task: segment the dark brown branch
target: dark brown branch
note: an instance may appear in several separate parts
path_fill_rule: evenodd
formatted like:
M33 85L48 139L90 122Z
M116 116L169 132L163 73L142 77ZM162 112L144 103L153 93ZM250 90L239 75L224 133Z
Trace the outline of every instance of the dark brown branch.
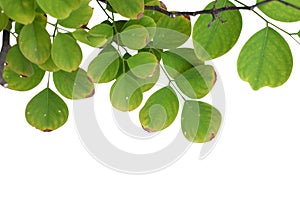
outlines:
M2 46L0 54L0 85L5 86L6 83L2 76L3 74L4 68L6 61L6 57L9 50L11 46L10 45L10 32L6 30L3 30L2 45Z

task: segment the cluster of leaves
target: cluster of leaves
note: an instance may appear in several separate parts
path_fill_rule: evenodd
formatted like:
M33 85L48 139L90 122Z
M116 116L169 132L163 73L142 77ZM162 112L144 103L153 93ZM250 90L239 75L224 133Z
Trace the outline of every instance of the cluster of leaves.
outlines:
M132 111L141 105L144 93L153 88L161 75L166 75L170 84L153 93L140 110L139 119L143 128L149 132L160 131L170 126L177 116L179 109L179 98L183 98L185 102L181 113L181 125L183 133L188 140L195 142L207 142L214 138L218 132L222 118L220 112L213 106L199 100L208 94L212 89L217 79L214 67L206 64L210 60L221 56L228 52L236 43L242 30L242 18L239 10L230 10L210 15L200 15L194 25L193 31L189 16L182 15L171 17L155 10L146 10L144 6L155 6L167 11L163 3L157 0L107 0L106 4L95 0L109 18L91 28L87 28L94 11L89 4L91 0L15 0L13 4L8 0L0 0L1 13L0 18L0 30L8 30L16 39L16 44L12 46L7 55L3 76L8 88L20 91L30 90L38 85L44 77L45 72L53 74L53 81L58 92L67 99L81 99L93 96L94 92L94 83L100 84L114 81L110 94L111 105L120 111ZM243 80L248 81L255 90L265 86L275 87L284 83L288 78L291 72L293 63L290 48L281 35L267 24L267 27L254 34L244 46L238 60L238 73ZM59 95L49 88L49 80L46 88L35 96L27 105L25 115L29 124L43 131L52 131L62 126L68 120L68 108ZM300 20L300 11L276 2L272 2L259 7L265 14L276 20L290 22ZM82 51L78 43L83 43L95 48L102 48L100 52L89 65L87 72L79 67L82 60ZM235 6L229 0L220 0L209 3L205 9L215 9ZM192 36L194 48L186 48L180 47ZM114 14L122 15L128 20L115 20ZM57 20L56 23L49 23L49 16ZM53 26L53 34L49 34L49 27ZM300 4L296 0L290 3Z

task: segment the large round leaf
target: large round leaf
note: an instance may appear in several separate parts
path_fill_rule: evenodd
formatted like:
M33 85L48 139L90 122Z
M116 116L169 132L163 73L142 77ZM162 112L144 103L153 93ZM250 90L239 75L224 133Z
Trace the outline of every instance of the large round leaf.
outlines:
M135 25L135 24L127 27L120 33L120 37L122 44L126 46L131 49L138 50L144 48L149 42L149 33L147 29L144 26L140 25Z
M282 36L270 27L266 27L255 34L250 38L242 49L237 62L239 76L245 81L249 82L251 86L255 91L265 86L274 87L280 86L287 81L291 73L293 64L293 59L291 51L287 43Z
M144 11L144 0L126 0L126 3L125 1L117 0L108 0L109 4L111 5L113 9L123 16L127 18L136 19L141 17Z
M216 74L213 67L211 66L206 65L202 65L190 69L181 74L179 77L175 79L176 84L183 94L193 99L199 99L205 96L210 92L214 85L216 81Z
M107 46L106 48L102 50L94 60L89 64L88 71L88 75L94 83L106 83L111 81L116 78L119 68L119 64L120 60L119 57L119 53L111 46Z
M14 1L8 0L2 0L1 3L2 8L7 16L16 21L23 24L28 24L32 23L35 17L35 0L12 0Z
M200 59L204 60L208 60L216 58L221 56L228 52L236 43L240 35L242 27L242 19L241 15L239 11L235 10L236 11L229 11L223 12L219 14L215 21L212 21L213 19L211 15L200 15L194 26L193 35L193 41L196 53ZM235 6L227 0L219 0L217 4L217 8L228 6ZM216 2L212 2L204 9L212 9L215 3Z
M168 73L172 78L177 78L180 74L194 66L202 65L203 63L196 55L193 49L187 48L179 48L177 49L173 49L162 53L162 58L164 66Z
M34 74L34 70L33 68L34 64L32 63L24 57L20 50L18 45L16 45L9 49L6 59L7 64L6 68L8 68L13 71L20 76L25 77L29 77L33 75Z
M156 28L156 24L154 20L152 18L147 16L143 16L142 18L136 20L135 18L135 20L133 19L128 21L123 27L123 29L127 28L128 26L135 25L140 25L144 27L148 30L149 36L149 41L153 39L155 32Z
M184 135L189 141L197 143L202 143L210 141L216 136L220 127L222 119L221 113L215 108L207 103L195 101L186 101L183 108L181 119L181 125L182 131Z
M43 10L47 13L48 13L52 16L58 19L62 19L66 18L70 15L73 10L77 9L80 5L80 0L36 0L36 1L42 10Z
M286 5L284 3L277 1L273 1L275 2L270 2L265 4L261 6L259 6L259 9L265 14L271 18L279 21L288 22L292 22L299 21L300 19L300 13L299 9L294 8ZM296 6L300 7L300 1L298 0L285 0L284 2L290 3ZM257 0L257 3L264 1L262 0Z
M46 88L30 100L30 101L27 105L25 113L26 119L29 124L36 128L45 132L49 132L54 130L62 126L67 121L69 112L67 106L63 100L49 88Z
M113 106L117 109L121 111L131 111L135 109L141 104L143 97L142 90L141 90L139 85L130 75L126 74L122 74L116 81L111 88L110 95L110 100Z
M79 28L79 27L87 25L93 13L93 9L89 6L89 1L82 1L80 7L73 11L68 17L64 19L58 20L58 23L63 26L69 28Z
M142 126L146 131L150 132L154 132L162 130L166 128L172 124L176 117L178 112L179 106L179 102L177 97L175 93L171 87L164 87L153 94L151 95L143 107L140 111L139 116L140 122Z
M27 59L36 64L41 64L45 63L48 59L50 55L51 51L51 44L50 37L48 33L45 28L41 26L41 24L37 22L33 22L32 24L25 25L22 29L19 36L19 43L20 49L23 54Z
M191 22L189 18L184 16L180 16L173 18L168 17L170 16L163 15L159 20L157 23L157 28L153 41L153 45L158 48L165 49L170 49L175 48L183 44L187 41L190 36L191 32Z
M27 91L32 89L36 87L42 80L44 76L45 72L45 71L42 70L35 65L33 65L33 75L32 75L29 77L24 78L26 77L21 76L13 71L8 67L5 67L4 70L3 77L7 84L7 87L10 89L20 91Z
M143 79L152 77L156 70L159 65L158 61L156 57L156 56L151 53L147 52L141 52L129 58L127 61L129 68L134 75L138 77Z
M54 83L58 91L65 97L69 99L80 99L87 98L93 96L95 92L94 87L94 85L88 77L86 72L82 69L78 68L75 72L69 72L61 71L63 70L54 73L53 76Z
M77 70L81 62L82 58L82 54L80 46L75 42L77 41L67 34L58 33L55 38L53 44L53 46L51 52L52 58L54 63L61 69L65 71L71 72Z

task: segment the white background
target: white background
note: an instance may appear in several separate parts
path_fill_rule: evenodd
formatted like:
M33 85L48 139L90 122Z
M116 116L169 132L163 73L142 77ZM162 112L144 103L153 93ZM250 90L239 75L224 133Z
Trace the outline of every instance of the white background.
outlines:
M37 89L24 93L16 92L0 88L0 199L6 200L29 199L33 200L68 199L86 199L90 200L103 199L203 199L207 200L228 199L299 199L300 167L300 137L299 126L300 101L299 92L300 81L299 56L300 46L286 36L286 38L291 46L295 60L292 75L285 85L276 89L264 88L256 92L252 90L248 84L239 79L237 72L236 61L241 47L253 33L264 27L265 23L252 13L248 11L243 11L244 27L240 38L236 46L226 55L214 61L215 65L221 76L225 89L227 105L227 110L223 132L214 151L204 160L198 160L201 145L195 143L182 158L173 165L159 172L145 175L131 175L119 173L105 167L92 158L82 145L78 136L73 118L71 101L67 101L70 106L70 118L66 125L53 133L43 133L29 126L24 118L24 111L28 101L46 85L45 81ZM170 10L201 10L209 1L177 0L164 0ZM292 32L296 32L299 24L283 25ZM108 93L97 94L107 100ZM112 117L110 113L103 113L108 118ZM99 13L98 7L94 13Z

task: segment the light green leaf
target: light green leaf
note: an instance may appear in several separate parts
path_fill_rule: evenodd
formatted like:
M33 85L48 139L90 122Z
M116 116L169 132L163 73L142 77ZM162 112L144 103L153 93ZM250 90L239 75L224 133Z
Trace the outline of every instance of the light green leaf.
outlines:
M119 54L115 48L111 46L107 46L106 48L102 50L94 60L89 64L88 71L88 75L94 83L106 83L111 81L116 78L119 68Z
M235 10L236 11L229 11L223 12L219 14L217 19L213 23L212 21L213 19L211 15L200 15L194 26L193 35L193 41L196 53L201 60L210 60L221 56L228 52L236 43L240 35L242 27L242 19L241 15L239 11ZM217 4L217 8L228 6L235 6L227 0L219 0ZM204 9L212 9L215 3L216 2L212 2Z
M190 98L195 99L199 99L205 96L210 92L214 85L216 81L216 74L213 67L212 66L204 65L199 65L201 66L194 67L184 72L178 77L175 80L176 84L183 94L184 94Z
M26 119L29 124L36 128L45 132L49 132L54 130L62 126L67 121L69 112L67 106L63 100L49 88L46 88L34 97L31 100L27 105L25 113Z
M72 37L67 34L58 33L55 37L53 44L53 46L51 52L52 59L56 66L60 68L62 70L70 72L75 71L77 70L81 62L82 58L82 54L81 49L80 47Z
M155 34L156 28L156 24L154 20L151 17L145 16L141 17L140 19L136 20L132 19L127 22L123 27L122 30L123 28L123 30L132 25L140 25L146 28L149 34L149 39L148 39L149 41L152 40Z
M138 84L131 76L126 74L122 74L116 81L111 88L110 95L110 100L114 108L115 108L121 111L131 111L135 109L141 104L143 97L143 95L139 85Z
M219 130L221 124L222 118L221 113L215 108L207 103L194 101L186 101L183 108L181 119L181 125L182 131L184 135L189 141L197 143L202 143L211 141L217 134Z
M144 11L144 0L125 0L127 1L121 0L108 0L109 3L115 11L116 11L121 15L127 18L136 19L140 18L142 15Z
M102 23L103 24L99 24L89 30L89 32L87 32L83 29L78 29L74 32L71 34L75 37L74 38L81 42L93 47L102 47L111 42L112 40L113 34L113 30L112 26Z
M20 49L23 54L27 59L36 64L41 64L46 62L50 56L51 50L51 44L50 37L48 33L45 28L41 26L39 22L33 22L32 24L26 25L23 27L20 33L19 38L19 43Z
M164 14L160 12L152 10L145 10L144 13L144 15L151 17L155 22L158 22L159 20ZM167 8L163 2L158 0L154 0L152 1L148 1L146 2L145 0L145 5L150 6L158 6L163 9L166 10L167 10Z
M185 71L193 67L194 66L202 65L203 63L196 55L193 49L187 48L180 48L176 49L173 49L162 53L162 58L164 66L168 73L172 78L176 78Z
M294 8L286 5L283 3L278 2L274 1L275 2L270 2L265 4L261 6L259 6L259 9L265 14L271 18L277 20L277 21L290 22L295 22L300 20L300 13L299 9ZM300 1L298 0L287 0L283 1L294 5L300 7ZM264 0L257 0L257 3L259 3L263 1Z
M159 66L158 60L157 60L156 56L151 53L147 52L141 52L129 58L127 61L129 68L133 74L139 78L140 78L144 79L152 77L155 72Z
M180 16L173 18L168 17L170 16L163 15L159 20L157 23L157 29L153 40L153 44L156 48L167 49L177 48L186 42L190 36L191 32L191 22L189 18L188 17Z
M143 26L139 25L131 25L127 27L120 33L121 42L126 46L131 49L136 50L144 48L149 42L149 33L147 29Z
M144 92L145 92L151 89L157 82L160 76L160 68L158 67L157 66L156 70L152 76L148 78L144 78L144 79L136 77L131 71L127 72L130 76L132 76L139 86L143 93Z
M36 87L42 80L44 76L45 72L45 71L42 70L35 65L32 65L34 71L32 76L24 78L26 77L21 76L10 69L9 67L5 67L4 70L3 77L7 84L7 87L10 89L18 91L27 91L32 89Z
M40 65L38 65L39 67L40 68L44 70L44 71L55 72L60 70L54 63L51 57L51 55L48 60L44 63Z
M164 87L153 94L151 95L143 107L140 111L139 116L140 122L143 128L144 129L149 132L155 132L160 131L168 127L172 124L176 117L178 112L179 106L179 102L175 93L171 87Z
M265 86L273 87L277 87L281 85L287 81L291 73L293 65L293 59L291 51L288 44L282 36L270 27L266 27L255 34L250 38L242 49L237 62L238 68L238 72L241 79L250 83L251 87L255 90L257 90Z
M1 31L6 28L7 24L8 26L9 19L5 13L0 13L0 31Z
M35 5L35 0L13 0L13 3L12 0L2 0L1 2L1 6L7 16L12 19L20 23L24 24L28 24L32 23L35 17L35 10L34 3Z
M66 18L70 15L72 11L77 9L80 5L80 0L40 0L36 0L36 1L42 10L43 10L47 13L48 13L53 17L58 19L62 19Z
M25 77L29 77L33 75L34 74L34 70L33 68L34 64L32 63L24 57L20 50L18 45L16 45L9 49L6 59L7 64L6 68L8 68L13 71L20 76Z
M71 13L67 18L59 20L58 21L59 24L67 28L79 28L83 26L87 25L91 18L93 13L93 9L89 6L89 1L83 1L78 9L75 10L71 12Z
M89 78L84 70L79 68L75 72L71 72L59 71L54 73L53 76L54 83L58 91L65 97L69 99L80 99L87 98L93 96L95 92L94 87L94 85Z

